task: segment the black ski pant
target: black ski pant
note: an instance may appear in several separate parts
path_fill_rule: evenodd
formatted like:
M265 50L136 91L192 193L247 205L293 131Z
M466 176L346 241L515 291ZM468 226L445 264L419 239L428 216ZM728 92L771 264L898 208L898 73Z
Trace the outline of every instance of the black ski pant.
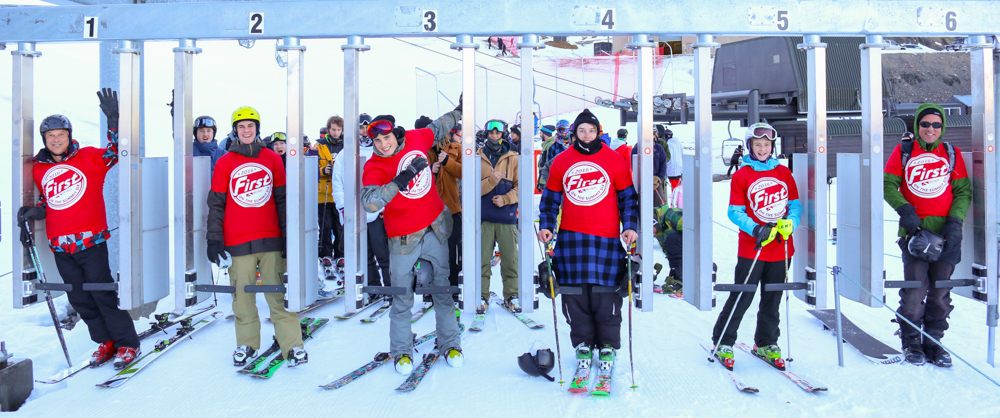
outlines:
M574 347L584 344L593 348L599 348L606 344L616 349L621 349L621 331L623 298L616 292L600 293L594 292L595 285L589 284L581 285L563 285L564 288L573 287L580 287L583 291L583 295L562 295L562 310L567 322L570 326L570 334L571 342Z
M739 168L739 159L742 155L733 155L731 158L729 167L727 171L727 176L731 175L732 171L740 169Z
M954 266L946 261L939 261L932 263L915 259L905 247L905 240L900 240L899 244L902 250L903 270L904 280L918 282L922 285L918 288L908 289L900 289L900 306L897 312L918 327L922 327L926 333L939 340L943 337L944 332L949 328L947 318L954 307L951 303L950 288L931 288L931 283L941 280L949 280L954 270ZM904 345L911 343L920 344L921 336L919 330L900 320L901 338ZM932 341L926 340L924 344L929 345Z
M745 313L754 300L754 293L746 292L731 292L721 311L713 330L712 341L716 344L721 340L722 345L734 345L737 340L737 331ZM757 346L776 345L780 336L779 325L780 321L779 310L780 303L783 292L779 291L765 292L761 284L758 289L761 293L761 299L757 316L757 324L754 341ZM758 260L751 273L750 267L754 259L739 257L735 270L735 284L784 283L786 261L779 261L769 262ZM731 312L732 318L723 336L723 329ZM776 240L773 245L779 245Z
M67 293L70 304L79 313L82 320L87 324L92 341L99 344L112 340L116 349L122 347L139 349L139 341L134 324L128 312L119 308L117 293L113 291L82 291L83 283L115 283L110 270L108 249L106 242L72 254L61 252L54 253L56 265L63 282L73 286L73 290Z
M449 264L450 269L449 280L451 286L459 286L459 275L462 265L461 259L462 253L462 212L452 214L453 222L452 232L448 240Z
M682 233L676 233L666 236L664 239L664 249L666 253L666 257L669 263L670 271L670 275L677 281L683 281L683 237Z
M390 283L390 267L389 263L390 255L388 244L388 239L383 216L381 212L375 220L367 224L368 250L368 286L388 286Z
M318 208L319 236L320 234L318 257L330 257L337 259L343 257L343 226L339 217L339 212L336 208L334 203L319 203Z

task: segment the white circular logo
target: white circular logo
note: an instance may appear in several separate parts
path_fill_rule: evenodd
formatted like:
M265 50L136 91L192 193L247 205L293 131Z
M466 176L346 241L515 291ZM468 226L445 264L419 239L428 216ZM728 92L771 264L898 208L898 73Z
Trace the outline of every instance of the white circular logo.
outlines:
M942 195L949 185L950 177L950 167L947 159L931 153L925 153L909 160L904 170L905 182L910 191L915 195L922 198L935 198Z
M747 196L752 210L757 218L764 222L774 222L780 219L785 215L788 198L788 187L785 183L772 177L767 177L759 179L752 183L748 189Z
M574 204L580 206L591 206L601 201L608 195L610 187L610 177L604 169L595 163L587 161L582 161L571 166L564 175L563 180L563 186L566 197Z
M263 207L270 198L273 185L273 177L271 171L262 165L257 163L246 163L236 168L232 173L229 186L229 192L236 203L243 207Z
M409 183L407 190L398 192L403 196L409 199L417 199L426 195L429 191L433 183L432 175L429 166L419 172ZM425 153L415 150L403 155L398 164L397 171L397 175L409 166L410 162L419 157L427 159Z
M48 207L55 210L62 210L71 207L81 199L85 192L87 185L87 179L79 169L68 165L58 165L46 171L41 183L43 196L45 196Z

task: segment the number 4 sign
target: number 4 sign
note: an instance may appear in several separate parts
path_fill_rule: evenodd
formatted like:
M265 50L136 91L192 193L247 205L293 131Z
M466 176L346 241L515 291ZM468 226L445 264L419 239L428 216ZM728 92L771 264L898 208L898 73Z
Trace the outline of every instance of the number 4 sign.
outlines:
M600 8L600 22L601 30L614 30L616 24L615 19L615 8Z

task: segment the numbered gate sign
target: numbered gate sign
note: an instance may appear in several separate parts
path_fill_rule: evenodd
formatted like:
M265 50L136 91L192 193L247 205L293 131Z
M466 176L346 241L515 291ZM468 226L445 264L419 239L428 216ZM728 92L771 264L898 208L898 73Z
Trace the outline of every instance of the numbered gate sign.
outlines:
M424 10L422 17L422 28L423 32L437 32L438 28L438 15L436 10Z
M601 30L614 30L616 23L615 19L616 17L614 8L601 8L600 11L600 22Z
M263 34L263 19L264 21L263 13L251 13L249 16L249 34L253 35L258 34Z
M98 38L99 17L84 17L84 23L83 38L87 39L94 38Z

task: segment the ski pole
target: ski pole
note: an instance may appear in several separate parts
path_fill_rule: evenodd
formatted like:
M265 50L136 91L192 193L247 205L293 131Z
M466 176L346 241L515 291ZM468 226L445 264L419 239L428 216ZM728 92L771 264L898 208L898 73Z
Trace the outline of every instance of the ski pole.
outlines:
M788 349L787 351L786 362L790 364L793 360L790 354L791 353L790 334L790 298L788 292L785 292L786 300L786 340ZM788 240L784 238L784 253L785 273L784 282L788 283Z
M72 368L72 364L63 333L59 323L51 293L49 290L45 290L45 297L54 327L55 327L65 358L69 367ZM40 279L41 283L47 283L41 263L36 249L32 231L26 218L22 222L24 227L27 232L28 240L28 251Z
M551 300L553 309L553 326L555 337L557 357L557 361L559 365L559 383L562 387L564 383L561 360L561 352L558 334L558 320L557 318L553 276L550 257L553 250L553 244L548 242L549 250L545 255L545 259L547 266Z
M740 292L740 293L728 317L725 325L717 343L715 345L710 354L709 361L714 363L714 355L721 344L722 339L727 331L734 313L745 292ZM744 283L748 282L753 270L762 250L762 246L757 248L755 256L752 262L746 278Z
M637 386L635 383L635 379L632 342L632 315L633 309L632 280L633 276L632 267L632 258L635 254L635 243L633 242L629 249L628 272L628 284L629 306L628 328L629 334L629 350L630 370L632 382L631 389L636 390Z

